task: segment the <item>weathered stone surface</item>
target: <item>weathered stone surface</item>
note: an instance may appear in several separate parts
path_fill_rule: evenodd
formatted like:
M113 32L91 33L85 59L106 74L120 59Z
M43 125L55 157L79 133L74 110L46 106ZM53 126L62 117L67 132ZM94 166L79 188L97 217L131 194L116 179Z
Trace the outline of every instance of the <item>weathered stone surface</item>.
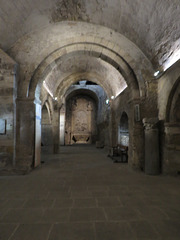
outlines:
M0 129L1 127L0 138L0 168L6 168L8 164L12 164L13 155L14 137L14 97L15 91L14 87L15 75L11 73L13 72L16 66L16 64L13 59L12 59L5 53L0 49L0 70L1 74L0 79L1 84L0 89L0 114L1 124Z

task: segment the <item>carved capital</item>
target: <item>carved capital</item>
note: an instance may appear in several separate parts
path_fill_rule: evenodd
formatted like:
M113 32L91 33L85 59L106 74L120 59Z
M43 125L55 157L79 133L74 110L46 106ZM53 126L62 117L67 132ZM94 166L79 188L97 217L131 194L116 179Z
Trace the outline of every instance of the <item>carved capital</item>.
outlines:
M157 118L144 118L143 120L143 124L146 130L157 129L158 127L159 119Z

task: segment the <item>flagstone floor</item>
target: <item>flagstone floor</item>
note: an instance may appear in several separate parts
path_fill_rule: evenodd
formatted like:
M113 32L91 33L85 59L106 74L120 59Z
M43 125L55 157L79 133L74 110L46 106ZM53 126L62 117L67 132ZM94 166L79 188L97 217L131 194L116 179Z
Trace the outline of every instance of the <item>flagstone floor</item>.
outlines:
M57 155L47 154L41 155L44 162L41 167L36 169L27 175L19 176L0 176L0 240L127 240L180 240L180 177L164 176L150 176L146 175L142 172L137 172L129 168L128 164L120 163L114 163L105 153L103 149L97 149L93 146L87 146L81 145L73 146L61 147L61 153Z

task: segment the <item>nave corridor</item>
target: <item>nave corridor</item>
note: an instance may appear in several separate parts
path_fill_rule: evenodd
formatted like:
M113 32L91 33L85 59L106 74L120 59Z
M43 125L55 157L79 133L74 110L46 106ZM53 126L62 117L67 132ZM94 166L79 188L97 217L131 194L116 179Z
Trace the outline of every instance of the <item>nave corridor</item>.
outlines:
M53 155L48 154L44 151L42 158L43 164L28 175L14 176L0 176L0 240L112 240L138 240L143 239L180 240L180 205L179 176L176 177L163 175L155 176L146 175L139 171L135 171L128 167L128 164L118 163L113 163L103 149L97 149L92 145L73 145L60 148L60 154Z

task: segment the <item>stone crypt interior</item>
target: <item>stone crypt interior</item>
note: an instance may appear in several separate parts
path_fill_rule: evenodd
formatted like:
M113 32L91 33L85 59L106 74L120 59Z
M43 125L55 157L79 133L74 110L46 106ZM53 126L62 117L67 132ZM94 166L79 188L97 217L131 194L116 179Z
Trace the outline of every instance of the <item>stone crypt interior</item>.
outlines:
M179 182L180 166L180 2L176 0L66 0L0 0L0 214L0 240L59 240L81 240L152 239L173 240L180 239L180 186Z

